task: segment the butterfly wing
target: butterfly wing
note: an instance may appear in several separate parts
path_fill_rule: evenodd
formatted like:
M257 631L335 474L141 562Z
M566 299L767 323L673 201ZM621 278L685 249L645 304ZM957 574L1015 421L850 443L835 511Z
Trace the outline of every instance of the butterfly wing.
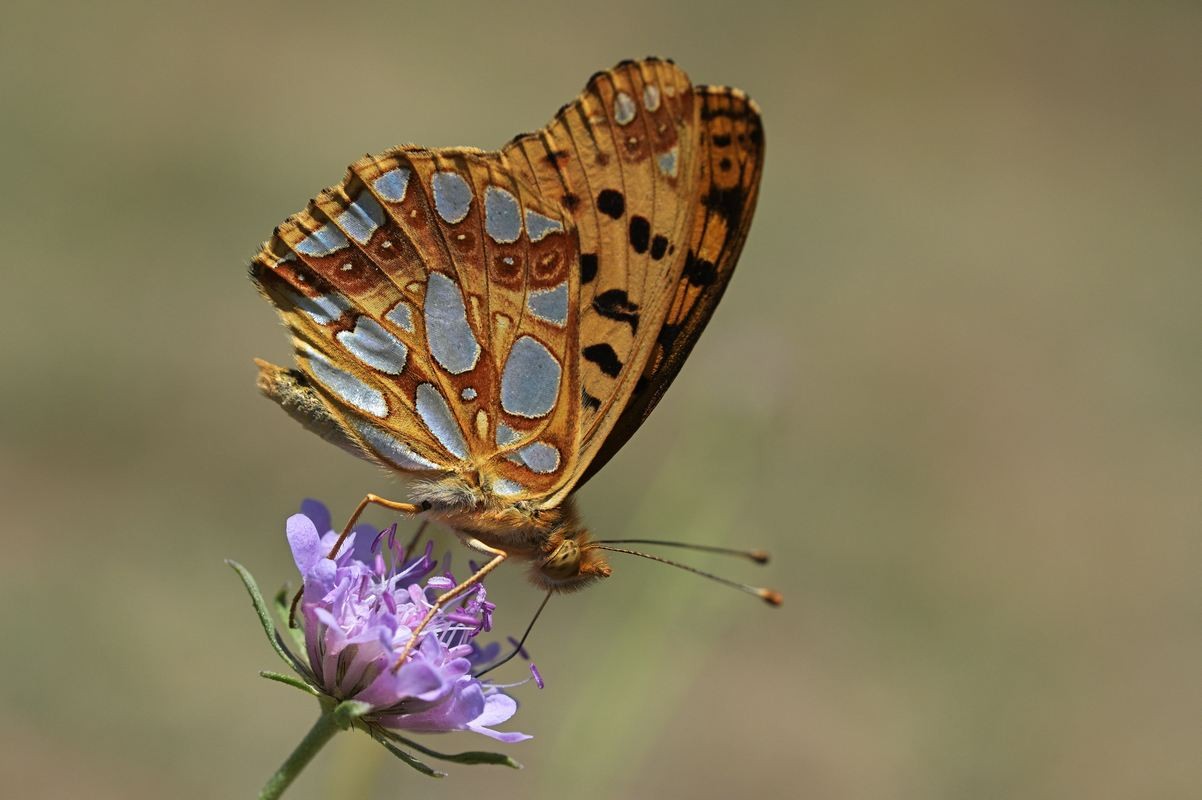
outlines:
M750 227L758 193L765 152L763 130L758 106L741 91L730 87L697 86L695 91L700 108L699 162L700 174L700 212L696 214L672 302L656 337L653 350L627 404L596 455L585 467L577 488L597 472L622 447L654 409L675 378L712 315L731 278Z
M540 131L518 137L500 151L503 163L571 213L577 227L581 250L580 335L581 382L580 465L586 465L594 458L621 415L655 346L655 336L670 308L695 220L699 179L699 105L686 75L669 61L648 59L621 63L614 69L594 75L580 96ZM548 507L561 501L580 477L579 472L544 502Z
M457 473L486 490L520 499L544 496L576 468L579 382L577 358L578 312L569 300L578 290L576 234L569 217L494 160L469 149L430 150L402 148L354 163L343 183L321 193L306 210L283 223L253 261L252 275L292 332L298 363L336 425L370 458L392 468L411 473Z
M763 139L758 109L739 89L693 87L684 73L671 62L653 58L626 62L593 77L577 101L564 107L543 130L516 138L501 151L507 165L573 214L579 232L581 252L581 357L583 361L580 470L545 503L553 506L604 465L641 424L674 379L726 287L749 227L762 169Z
M265 365L260 380L266 392L322 435L402 472L459 475L493 494L555 506L610 458L647 416L678 372L729 280L750 221L762 165L762 136L758 111L738 90L695 88L671 62L646 58L593 76L584 92L540 131L516 138L498 154L466 149L401 148L355 163L345 179L282 225L254 261L251 273L291 330L302 375Z

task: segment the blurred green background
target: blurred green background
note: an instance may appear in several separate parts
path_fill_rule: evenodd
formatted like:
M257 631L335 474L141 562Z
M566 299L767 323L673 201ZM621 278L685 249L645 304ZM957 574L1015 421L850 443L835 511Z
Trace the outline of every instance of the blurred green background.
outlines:
M289 797L422 797L1186 798L1202 793L1201 378L1202 216L1202 7L1194 3L524 3L47 3L7 0L0 32L0 95L5 343L0 349L0 500L5 518L0 574L0 785L8 797L250 797L316 717L312 702L255 674L276 667L226 557L241 559L270 588L293 576L282 525L304 495L321 497L342 517L366 491L403 495L397 482L312 437L255 393L252 356L288 360L286 335L244 276L247 259L275 225L362 154L400 143L494 146L541 124L599 68L650 53L673 57L699 82L740 85L763 105L769 153L757 217L732 288L675 387L645 427L579 497L586 520L608 536L660 535L771 548L777 559L764 569L697 556L691 561L783 590L782 610L650 563L620 561L606 585L552 603L530 642L548 687L515 689L523 706L513 726L538 738L509 748L525 771L463 767L435 783L394 762L365 737L340 737L301 778ZM489 584L503 630L520 631L540 598L509 568ZM448 750L487 744L462 736L431 742Z

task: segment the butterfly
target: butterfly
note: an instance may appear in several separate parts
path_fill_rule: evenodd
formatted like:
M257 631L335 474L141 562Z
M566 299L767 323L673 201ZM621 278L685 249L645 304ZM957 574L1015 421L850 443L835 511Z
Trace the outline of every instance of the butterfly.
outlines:
M539 131L517 136L498 151L403 146L354 162L343 180L280 225L252 262L250 275L291 332L298 370L259 362L259 389L312 431L354 454L416 479L406 504L368 494L344 529L371 503L443 523L474 549L493 556L476 574L437 600L441 607L510 557L530 563L530 580L550 593L576 590L611 574L604 551L630 552L593 539L576 514L572 495L614 456L652 411L680 370L728 285L750 225L763 167L763 129L758 106L737 88L694 86L674 62L649 57L594 74L581 94ZM779 594L738 584L775 604Z

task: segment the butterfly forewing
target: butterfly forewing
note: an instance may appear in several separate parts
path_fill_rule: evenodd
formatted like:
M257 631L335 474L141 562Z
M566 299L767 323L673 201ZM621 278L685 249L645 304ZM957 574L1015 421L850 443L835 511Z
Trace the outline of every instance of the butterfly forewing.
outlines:
M593 77L577 101L563 108L545 129L516 139L501 151L506 163L568 209L577 223L581 247L580 342L582 398L580 445L582 463L588 463L625 405L647 359L679 273L679 257L690 228L696 193L697 111L688 77L668 61L627 62ZM568 483L548 502L553 505L572 488Z
M570 301L578 288L576 238L569 218L493 160L469 150L430 151L406 148L356 162L344 183L322 193L306 211L283 224L252 266L256 278L294 333L299 362L346 431L380 462L407 471L456 471L513 498L545 496L575 468L579 386L576 362L577 305Z
M642 376L606 441L585 469L577 487L603 467L650 414L680 370L717 305L733 273L752 220L763 167L764 137L758 106L737 88L696 86L699 115L700 178L698 191L699 213L695 214L672 301L655 338L654 348L645 365Z

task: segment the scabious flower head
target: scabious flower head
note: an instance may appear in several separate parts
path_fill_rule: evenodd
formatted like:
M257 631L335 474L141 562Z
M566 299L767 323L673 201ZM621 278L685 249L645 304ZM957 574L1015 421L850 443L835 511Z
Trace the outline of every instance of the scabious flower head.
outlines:
M494 605L488 602L482 584L469 592L466 598L439 612L421 633L418 642L399 669L393 668L413 633L432 606L431 598L457 585L451 573L433 574L438 566L431 557L432 543L418 557L403 553L395 541L395 527L379 533L369 526L359 526L344 542L333 560L327 557L339 534L329 529L329 514L321 504L308 500L301 512L287 520L287 537L304 585L299 609L312 681L324 693L337 701L356 700L373 706L363 721L394 729L431 732L471 730L508 743L530 738L526 734L493 730L515 714L517 703L494 686L471 676L473 666L489 659L491 648L480 648L472 639L490 629Z

